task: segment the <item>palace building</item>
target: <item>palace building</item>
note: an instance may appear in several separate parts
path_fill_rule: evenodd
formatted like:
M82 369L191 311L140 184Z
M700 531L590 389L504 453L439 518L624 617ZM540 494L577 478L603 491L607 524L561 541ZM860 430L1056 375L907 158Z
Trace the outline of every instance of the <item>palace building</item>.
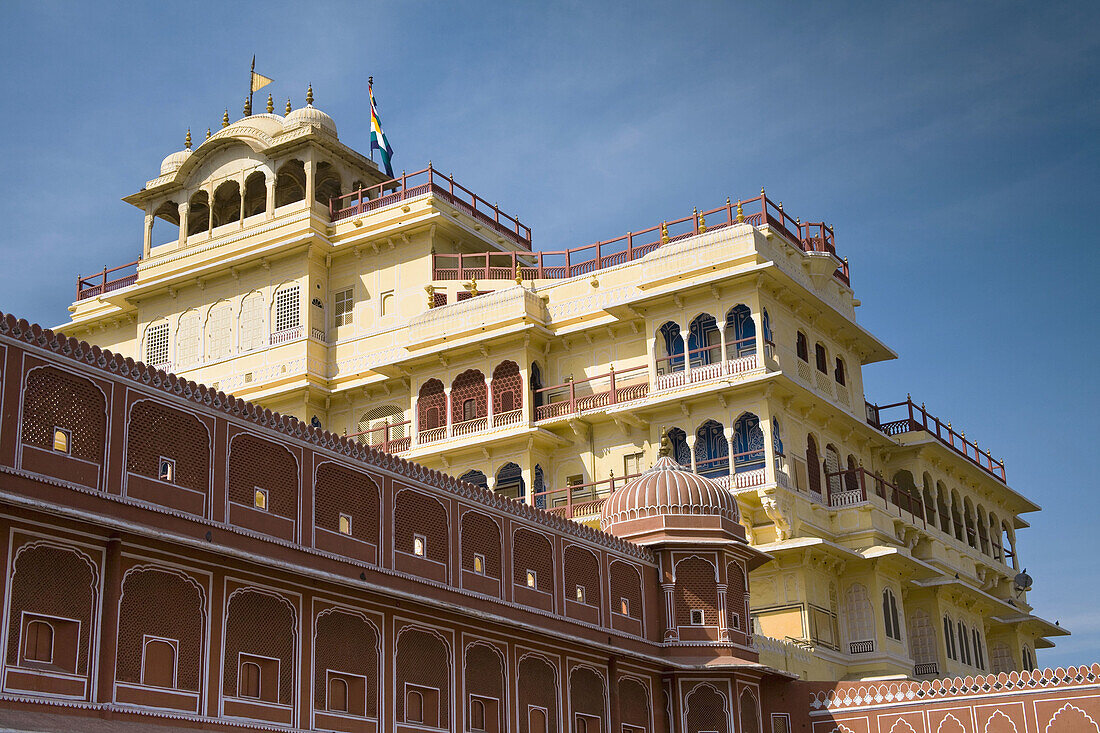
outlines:
M1016 537L1038 506L1009 485L1004 462L916 399L880 403L864 394L862 369L896 354L858 323L851 274L829 225L796 217L765 191L654 222L611 239L560 251L535 249L530 226L431 166L390 180L372 161L340 142L334 120L311 103L303 108L247 116L165 158L156 176L124 200L145 212L140 259L79 279L64 334L147 364L126 376L179 387L212 412L187 419L105 387L117 374L96 374L82 391L108 423L109 465L77 461L78 427L42 423L20 466L89 487L172 526L193 541L197 564L173 572L181 603L222 604L191 660L192 681L212 680L211 660L229 655L209 632L239 632L244 667L169 704L250 717L256 711L234 674L281 690L265 710L306 727L309 702L282 694L307 676L307 659L243 649L257 614L282 615L320 655L324 628L370 627L400 678L402 637L426 659L452 659L478 648L471 631L403 618L401 607L340 612L349 560L383 574L406 594L434 593L495 625L505 617L553 632L559 658L533 672L544 651L523 651L517 639L482 652L509 685L526 674L568 687L577 668L577 693L614 690L692 714L689 683L660 674L667 657L711 656L729 668L717 706L759 701L761 679L930 679L1028 671L1063 629L1033 614ZM202 523L240 528L234 563L271 551L284 569L316 563L333 589L273 588L216 569ZM364 683L397 694L349 657L316 674L315 692L337 668L346 671L338 699L360 698ZM128 560L103 539L83 560L93 573L101 555L115 565L114 593L130 568L166 549L143 546ZM254 408L238 416L241 399L301 422L275 422L293 444L253 435ZM425 707L467 704L439 684L402 677ZM147 701L134 672L97 681ZM46 469L53 440L72 441L61 477ZM403 509L394 506L411 469L427 483ZM610 645L633 652L615 663L587 661L585 651ZM155 434L179 439L179 447L122 447ZM467 555L467 518L471 534L494 547ZM682 577L709 578L706 590L681 590ZM365 456L371 470L343 466L343 455ZM52 389L79 390L58 374ZM325 484L342 500L319 502ZM687 598L709 598L703 609L685 606Z

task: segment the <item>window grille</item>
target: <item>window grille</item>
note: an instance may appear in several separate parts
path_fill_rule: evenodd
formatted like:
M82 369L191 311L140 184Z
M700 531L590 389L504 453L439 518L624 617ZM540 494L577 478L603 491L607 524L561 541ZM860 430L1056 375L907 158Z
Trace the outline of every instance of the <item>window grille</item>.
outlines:
M275 332L281 332L297 328L300 324L300 308L299 285L294 285L278 291L275 295Z
M353 325L353 311L354 305L352 288L347 288L336 293L334 300L334 326Z
M258 292L254 292L247 295L242 302L240 317L240 350L245 353L265 346L264 339L264 314L265 306L263 296Z
M232 305L227 301L222 301L211 308L207 322L208 351L207 355L210 360L219 360L231 356L233 331L232 327L233 311Z
M145 359L147 364L155 366L163 365L168 363L168 351L169 329L168 323L162 322L150 327L147 333L146 342Z
M198 311L190 310L180 317L177 329L175 359L177 368L189 366L199 363L202 358L202 320Z
M704 625L704 614L702 610L698 609L692 609L690 612L690 621L691 625Z

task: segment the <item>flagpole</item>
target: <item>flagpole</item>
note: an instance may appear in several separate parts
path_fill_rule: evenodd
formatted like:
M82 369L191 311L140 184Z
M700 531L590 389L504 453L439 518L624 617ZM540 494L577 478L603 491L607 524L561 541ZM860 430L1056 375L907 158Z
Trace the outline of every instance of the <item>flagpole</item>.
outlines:
M249 88L248 99L249 103L248 105L250 110L252 109L253 93L254 67L255 69L255 54L252 58L250 71Z
M374 103L373 99L373 75L368 76L368 92L370 109L371 119L371 130L373 134ZM370 159L373 163L373 152L374 148L373 144L369 144L369 153Z

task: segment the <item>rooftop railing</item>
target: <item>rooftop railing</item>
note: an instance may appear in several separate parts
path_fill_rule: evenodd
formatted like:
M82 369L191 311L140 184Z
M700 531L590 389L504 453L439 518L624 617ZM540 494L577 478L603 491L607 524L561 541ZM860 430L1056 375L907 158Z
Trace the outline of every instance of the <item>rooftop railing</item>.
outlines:
M104 267L101 273L85 276L78 275L78 283L76 293L77 300L103 295L105 293L126 287L134 283L137 278L136 267L142 261L139 260L112 268Z
M364 431L348 435L345 437L357 439L360 443L365 444L388 453L398 453L409 450L411 446L411 421L406 420L401 422L389 423Z
M618 487L642 474L633 474L620 477L611 476L605 480L571 485L561 489L549 489L532 494L534 505L568 519L595 514L599 512L606 498Z
M465 187L455 182L453 176L443 176L430 165L426 168L408 175L404 171L400 177L372 186L360 189L330 200L329 205L330 221L335 222L374 211L429 193L441 198L482 224L507 237L529 250L531 246L531 229L516 218L503 212L494 204L489 203Z
M734 204L729 201L723 206L659 224L640 231L631 232L616 238L562 251L461 253L451 254L437 253L433 255L433 280L500 279L561 279L582 275L642 258L660 246L708 231L743 223L767 227L779 232L793 244L806 252L828 253L837 260L836 278L850 285L848 262L837 257L833 230L822 222L804 224L786 214L780 204L773 202L762 192L761 196Z
M950 422L945 423L935 416L928 413L923 404L917 405L908 396L906 401L883 406L867 403L868 423L890 436L922 430L934 436L943 444L969 460L990 474L1005 482L1006 478L1003 460L996 460L986 451L979 448L976 443L966 438L964 433L958 432L952 428ZM883 414L888 411L893 414L887 416Z

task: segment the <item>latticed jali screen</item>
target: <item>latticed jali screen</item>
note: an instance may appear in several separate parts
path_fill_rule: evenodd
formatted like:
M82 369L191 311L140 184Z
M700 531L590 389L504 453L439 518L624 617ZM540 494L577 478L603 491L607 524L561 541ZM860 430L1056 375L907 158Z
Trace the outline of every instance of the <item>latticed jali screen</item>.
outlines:
M404 689L410 684L439 690L438 728L448 728L450 720L450 657L447 646L443 640L431 632L409 627L401 632L397 643L396 664L396 689L398 693L395 697L397 720L406 721Z
M717 733L729 733L729 728L726 698L710 685L706 684L699 684L686 696L686 709L687 729L688 733L712 732Z
M145 634L177 641L176 671L177 687L183 690L199 692L201 679L205 604L202 592L195 584L175 573L153 568L137 568L128 573L123 584L119 618L117 676L119 681L138 684L142 682L142 655Z
M467 647L465 655L465 690L467 695L474 695L501 700L505 700L504 689L504 673L503 664L500 654L486 643L476 643Z
M621 718L624 725L630 725L647 730L649 729L650 705L646 687L638 680L624 677L619 679L619 705Z
M542 733L542 731L531 731L529 724L530 711L532 707L540 707L546 710L546 731L557 731L559 714L557 704L558 682L554 667L541 657L529 656L520 661L518 676L518 689L520 733Z
M380 654L379 637L373 626L360 616L336 610L317 617L315 632L315 678L314 687L315 705L317 709L326 709L327 671L331 670L365 677L365 716L376 719L378 715L379 664Z
M501 579L501 530L493 519L476 511L468 511L461 516L462 568L472 571L475 569L475 553L484 557L484 575L497 579Z
M504 361L494 369L492 380L492 394L494 406L494 414L498 414L522 408L523 388L519 366L513 361Z
M513 580L516 585L527 586L527 570L535 570L537 577L537 590L552 594L554 593L554 581L553 552L550 542L542 535L526 529L517 529L513 536Z
M331 463L325 463L318 468L315 491L316 525L334 532L340 532L340 514L351 517L351 536L377 546L379 542L380 511L379 507L380 497L379 490L375 482L365 475Z
M248 434L239 434L231 441L231 456L229 462L229 484L228 489L230 500L251 507L255 499L255 488L260 487L268 492L268 512L296 521L298 508L298 467L295 458L286 448Z
M610 563L610 572L611 602L613 611L622 612L621 599L626 598L628 602L628 616L641 620L642 614L642 603L641 576L637 569L620 561Z
M54 428L59 427L71 431L70 454L74 457L97 463L102 463L106 430L106 402L103 393L90 381L61 371L53 367L43 367L29 373L23 403L22 440L25 444L47 449L53 448Z
M732 629L739 629L747 632L748 624L748 611L746 603L745 584L744 573L736 562L729 562L727 566L727 594L726 598L728 619L728 627Z
M132 473L154 479L159 478L161 457L175 461L174 482L181 486L206 493L209 486L210 439L208 431L197 418L175 409L144 400L132 406L129 422L127 440L127 470Z
M443 384L437 379L431 379L421 387L418 394L417 407L418 429L423 431L441 427L446 424L446 397Z
M411 490L402 490L396 495L395 503L394 540L397 551L412 553L414 549L414 535L422 535L426 540L426 557L431 560L447 564L449 551L447 514L443 506L435 499Z
M296 643L296 614L287 600L263 592L245 589L236 593L229 602L226 624L223 693L228 696L237 696L238 657L242 653L277 659L280 663L279 687L277 701L283 704L289 704L293 701L294 679L294 651Z
M584 588L584 602L593 606L600 606L600 590L601 586L598 560L590 551L574 546L570 546L565 549L564 554L565 593L567 598L578 600L575 589L579 586Z
M75 671L79 674L88 674L90 634L96 600L97 580L88 560L75 550L47 545L37 545L20 551L14 565L14 572L10 584L10 605L8 647L7 651L8 663L14 665L19 663L19 646L24 613L58 617L78 621L80 625L78 647Z
M675 572L675 585L674 589L676 624L680 626L691 625L690 610L702 610L704 615L704 624L718 626L717 601L717 592L714 566L701 558L692 557L676 563Z
M604 680L602 676L588 667L576 667L570 673L570 704L573 713L580 713L600 718L603 722L602 728L606 728L607 724L604 713L605 707Z
M463 405L468 400L474 400L474 414L470 417L482 417L487 415L487 388L484 376L479 370L467 370L461 374L453 381L451 394L452 412L452 422L459 422L464 419Z

